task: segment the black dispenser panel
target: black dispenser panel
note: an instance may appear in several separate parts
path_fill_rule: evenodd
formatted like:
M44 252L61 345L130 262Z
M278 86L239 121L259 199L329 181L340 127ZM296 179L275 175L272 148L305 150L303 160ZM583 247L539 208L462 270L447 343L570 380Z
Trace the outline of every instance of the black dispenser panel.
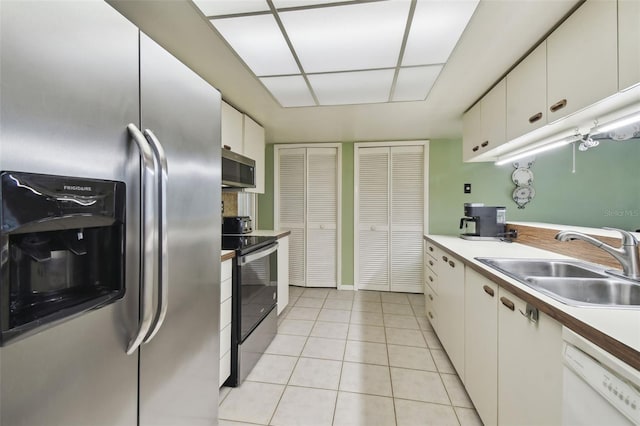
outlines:
M2 208L0 214L0 341L1 345L32 334L93 309L97 309L123 297L125 290L124 280L125 238L125 184L121 182L3 171L0 175Z

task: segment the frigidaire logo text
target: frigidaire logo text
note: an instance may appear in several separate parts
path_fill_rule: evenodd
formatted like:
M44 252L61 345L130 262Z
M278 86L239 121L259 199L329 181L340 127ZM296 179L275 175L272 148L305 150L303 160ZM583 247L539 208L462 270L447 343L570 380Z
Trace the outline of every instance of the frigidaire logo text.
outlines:
M92 187L88 186L67 185L64 185L64 189L66 190L81 191L92 191Z

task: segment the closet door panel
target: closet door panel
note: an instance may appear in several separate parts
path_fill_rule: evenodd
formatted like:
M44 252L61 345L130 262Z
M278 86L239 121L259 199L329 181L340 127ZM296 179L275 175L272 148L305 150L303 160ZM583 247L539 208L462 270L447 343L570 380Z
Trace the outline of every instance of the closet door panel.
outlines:
M337 248L337 210L338 206L337 159L337 148L307 148L307 238L306 247L307 273L306 282L309 287L337 287L337 264L336 260Z
M289 257L290 285L305 286L305 178L306 154L304 148L279 149L279 165L278 220L280 229L291 230Z
M386 146L382 148L358 148L359 159L358 172L358 251L356 277L359 288L363 289L388 291L389 287L389 150Z

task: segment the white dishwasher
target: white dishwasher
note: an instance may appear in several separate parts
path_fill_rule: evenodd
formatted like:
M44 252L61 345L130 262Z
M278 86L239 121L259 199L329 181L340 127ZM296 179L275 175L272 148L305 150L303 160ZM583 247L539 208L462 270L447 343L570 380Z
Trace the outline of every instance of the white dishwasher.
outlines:
M563 326L563 404L563 424L568 426L589 425L599 426L630 425L640 425L640 372L567 328Z

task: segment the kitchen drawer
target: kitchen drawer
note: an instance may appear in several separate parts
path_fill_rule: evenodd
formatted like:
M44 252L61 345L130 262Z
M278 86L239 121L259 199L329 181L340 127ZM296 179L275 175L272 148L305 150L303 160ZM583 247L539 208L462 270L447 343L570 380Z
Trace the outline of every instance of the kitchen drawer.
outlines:
M431 268L427 267L425 270L425 283L431 288L433 292L437 294L438 286L438 276Z
M425 253L431 257L435 260L437 260L436 257L436 252L437 248L433 245L434 244L426 240L425 247Z
M233 259L229 259L222 262L221 267L221 281L225 281L227 279L231 279L232 275L232 265Z
M229 278L227 279L222 281L221 284L220 295L220 299L221 303L222 303L231 297L232 293L232 280L233 279Z
M230 350L231 346L231 324L227 324L220 332L220 354L223 354Z
M435 304L437 296L431 287L426 283L424 287L425 301L425 314L434 329L437 333L437 328L436 326L437 320L435 308Z
M223 386L222 385L230 375L231 359L231 354L229 350L221 357L219 367L219 386Z
M230 298L220 304L220 329L224 328L227 324L231 323L231 300Z

